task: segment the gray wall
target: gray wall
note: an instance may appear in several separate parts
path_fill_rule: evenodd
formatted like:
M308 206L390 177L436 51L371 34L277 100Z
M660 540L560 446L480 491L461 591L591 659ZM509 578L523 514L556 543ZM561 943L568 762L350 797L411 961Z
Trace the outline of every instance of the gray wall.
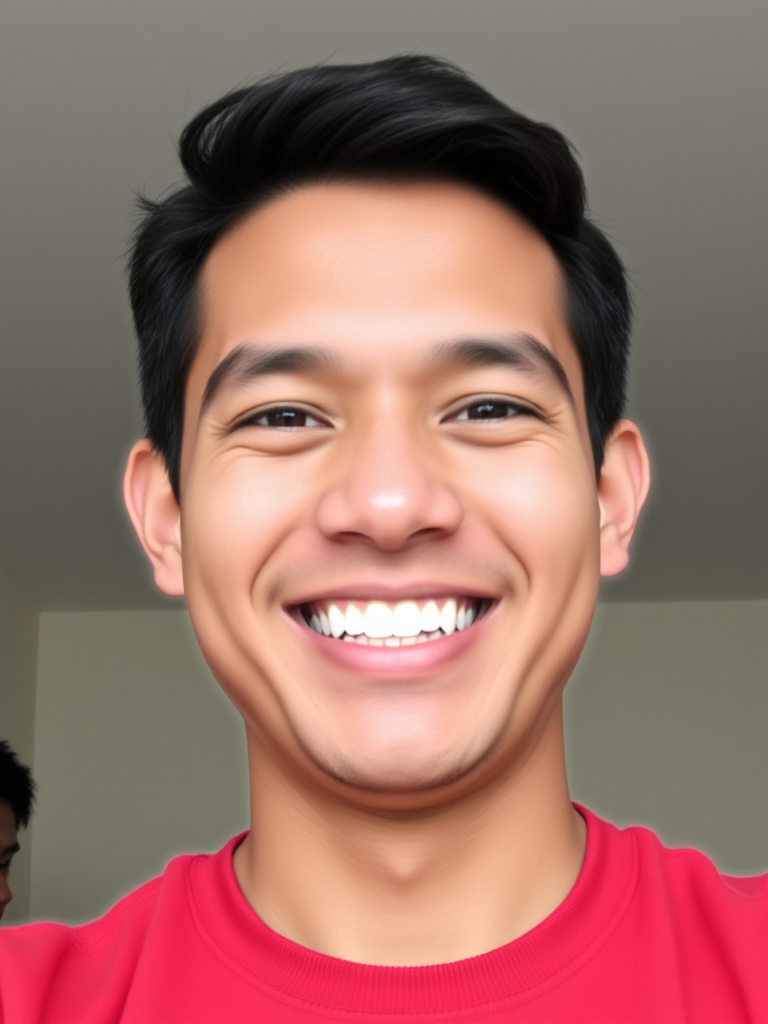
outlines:
M196 649L184 612L146 612L48 613L41 615L34 769L41 787L33 853L32 917L77 921L96 915L132 886L160 871L169 857L182 850L213 849L247 824L246 764L240 719L218 690ZM734 602L600 605L588 647L568 689L567 738L573 797L620 823L648 823L671 845L690 844L706 849L727 872L768 870L767 786L768 746L764 740L768 709L768 602Z
M588 646L566 692L567 746L572 795L617 823L640 823L652 826L669 846L690 845L708 852L724 871L736 874L768 871L768 601L600 604Z
M35 688L39 614L27 597L9 578L0 572L0 739L8 741L24 763L32 765L34 757L35 735ZM12 878L13 900L3 918L5 924L26 919L29 912L31 848L33 826L28 829L20 834L21 851L14 859Z
M247 771L242 721L213 681L195 645L185 612L44 613L41 617L37 703L35 772L41 785L33 855L32 917L75 921L95 916L135 885L159 872L175 853L218 848L230 835L247 827Z

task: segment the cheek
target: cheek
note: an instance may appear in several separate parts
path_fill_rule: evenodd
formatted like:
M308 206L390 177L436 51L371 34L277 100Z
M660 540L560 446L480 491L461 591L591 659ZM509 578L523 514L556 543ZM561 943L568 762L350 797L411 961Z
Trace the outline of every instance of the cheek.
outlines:
M303 475L294 470L289 475L279 460L245 454L219 461L215 473L202 473L188 480L183 506L182 534L185 568L205 579L207 585L221 585L240 579L250 588L255 575L287 536L294 530L309 502L302 486Z
M480 513L489 520L495 533L512 552L528 572L549 571L562 575L567 565L574 569L586 563L592 568L597 568L599 515L594 478L580 453L558 450L538 445L516 449L504 460L494 460L496 465L486 465L482 483L472 491Z

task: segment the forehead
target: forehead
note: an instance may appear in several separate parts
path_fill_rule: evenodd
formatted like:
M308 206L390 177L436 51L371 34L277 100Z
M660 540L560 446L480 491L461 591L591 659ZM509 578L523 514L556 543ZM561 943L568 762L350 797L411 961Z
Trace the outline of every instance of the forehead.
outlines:
M436 342L464 334L521 332L537 338L562 361L576 394L582 392L579 362L565 323L562 279L558 263L544 239L524 220L502 204L467 187L442 183L422 183L405 185L331 184L308 186L272 201L245 218L218 242L207 259L201 279L201 340L188 382L187 408L198 408L208 376L228 353L243 342L296 343L337 347L348 360L357 361L372 374L407 365Z

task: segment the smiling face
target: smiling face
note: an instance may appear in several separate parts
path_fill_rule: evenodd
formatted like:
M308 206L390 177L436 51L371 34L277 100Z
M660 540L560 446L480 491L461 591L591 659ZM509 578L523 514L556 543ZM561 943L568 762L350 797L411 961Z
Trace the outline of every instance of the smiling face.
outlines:
M148 545L161 588L184 594L205 657L264 751L334 787L405 794L455 790L521 759L557 716L559 693L581 650L594 609L600 568L601 514L586 421L580 363L565 322L562 279L556 259L542 237L508 208L465 187L430 183L398 186L324 185L303 188L257 209L214 246L201 281L201 340L186 387L179 526L167 486L163 498L167 540Z

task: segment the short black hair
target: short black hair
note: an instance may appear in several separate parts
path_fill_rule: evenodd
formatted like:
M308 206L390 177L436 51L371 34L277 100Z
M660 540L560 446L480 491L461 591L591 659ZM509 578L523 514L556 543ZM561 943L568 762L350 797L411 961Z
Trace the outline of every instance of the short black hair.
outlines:
M27 826L32 812L32 807L35 797L36 785L33 780L30 769L21 763L7 741L0 741L0 800L8 803L13 811L17 822L17 828L23 828Z
M584 179L568 141L555 129L512 110L451 63L426 55L406 55L364 64L315 66L273 76L231 93L201 111L183 130L178 151L188 181L159 200L140 199L144 217L134 236L129 268L131 304L138 338L141 389L148 440L164 458L178 498L185 381L198 343L198 282L205 259L221 236L260 204L303 185L322 182L403 182L441 180L470 186L513 208L538 230L556 254L565 281L567 322L582 364L590 439L597 472L601 467L606 439L622 414L625 401L631 306L624 268L611 243L587 216Z

